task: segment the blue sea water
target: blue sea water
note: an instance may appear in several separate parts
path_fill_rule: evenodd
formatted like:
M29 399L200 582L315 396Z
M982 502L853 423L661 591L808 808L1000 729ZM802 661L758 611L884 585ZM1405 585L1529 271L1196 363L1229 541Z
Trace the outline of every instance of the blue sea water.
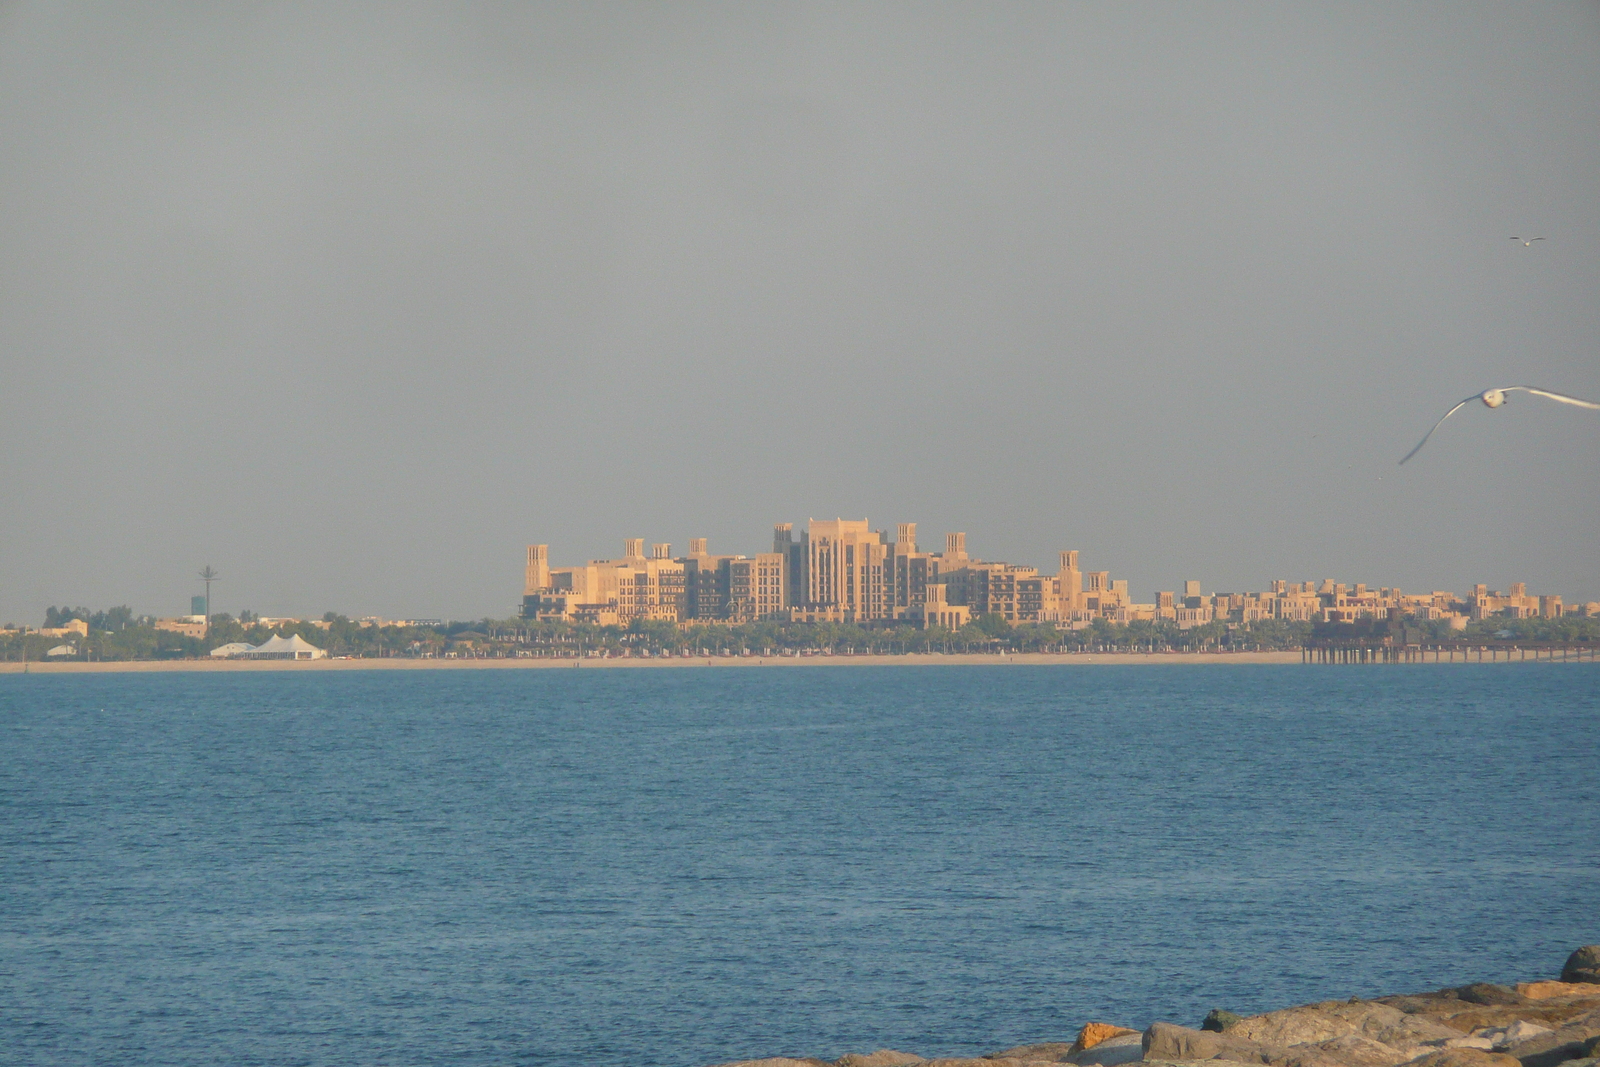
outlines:
M998 667L188 674L0 677L0 1060L21 1064L582 1064L684 1067L768 1054L833 1055L888 1046L928 1054L973 1054L1072 1035L1089 1018L1142 1026L1157 1017L1193 1025L1213 1006L1246 1013L1300 1002L1555 974L1571 947L1600 940L1600 668L1530 664L1438 667Z

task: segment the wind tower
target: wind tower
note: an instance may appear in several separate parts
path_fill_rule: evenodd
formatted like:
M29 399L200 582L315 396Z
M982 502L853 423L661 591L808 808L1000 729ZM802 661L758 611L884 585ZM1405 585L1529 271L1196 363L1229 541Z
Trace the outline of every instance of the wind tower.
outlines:
M548 544L527 545L527 559L525 574L524 596L548 588L550 583L550 574Z

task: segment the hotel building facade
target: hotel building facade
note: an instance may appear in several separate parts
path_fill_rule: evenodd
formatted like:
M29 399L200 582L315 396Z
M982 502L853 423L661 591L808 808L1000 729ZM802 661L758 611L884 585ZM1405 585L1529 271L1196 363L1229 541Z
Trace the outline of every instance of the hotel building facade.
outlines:
M765 620L960 627L976 617L993 614L1010 623L1041 623L1077 629L1095 622L1169 621L1184 629L1216 622L1350 622L1370 618L1447 619L1455 628L1490 617L1558 617L1568 610L1600 615L1600 603L1564 608L1560 597L1529 595L1521 582L1503 594L1479 585L1465 598L1448 591L1414 594L1357 584L1273 581L1269 592L1201 594L1199 581L1185 580L1182 592L1160 591L1154 603L1131 603L1126 580L1113 580L1108 571L1080 571L1078 551L1062 550L1054 575L1030 566L982 560L968 554L965 533L946 533L942 552L924 552L918 544L916 523L899 523L893 535L862 520L812 520L799 530L787 522L774 526L771 551L750 555L711 555L705 538L691 538L687 555L673 556L670 543L654 543L647 556L643 538L625 539L622 557L553 569L546 544L528 545L521 614L525 619L626 626L636 619L683 623L744 623Z
M799 532L789 522L774 526L772 551L751 556L710 554L704 538L691 539L687 555L673 557L670 544L655 543L646 557L643 539L625 539L623 557L552 569L546 545L529 545L521 613L527 619L625 625L635 619L736 623L767 620L872 624L898 622L959 628L973 617L993 613L1012 623L1086 624L1095 617L1128 610L1126 581L1112 582L1107 572L1080 572L1077 551L1061 551L1056 574L1041 574L1031 566L985 561L968 556L965 533L946 534L943 552L923 552L917 543L915 523L899 523L893 537L863 520L810 520Z

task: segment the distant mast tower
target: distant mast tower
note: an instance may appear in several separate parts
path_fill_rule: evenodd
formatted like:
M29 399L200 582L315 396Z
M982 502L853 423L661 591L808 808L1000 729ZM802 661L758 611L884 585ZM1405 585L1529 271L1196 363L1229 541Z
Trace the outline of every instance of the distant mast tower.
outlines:
M210 607L210 586L212 582L220 579L220 575L208 563L199 573L199 577L205 584L205 620L206 632L209 633Z

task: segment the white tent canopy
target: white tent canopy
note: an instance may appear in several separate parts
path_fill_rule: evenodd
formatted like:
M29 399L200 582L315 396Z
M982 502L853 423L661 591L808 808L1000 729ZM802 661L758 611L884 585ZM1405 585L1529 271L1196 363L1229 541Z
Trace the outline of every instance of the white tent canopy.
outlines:
M262 644L246 651L236 653L233 658L250 659L295 660L308 660L325 658L327 654L324 650L310 644L296 634L286 637L274 636Z
M253 650L256 647L244 642L233 642L216 647L210 651L210 656L220 658L231 658Z

